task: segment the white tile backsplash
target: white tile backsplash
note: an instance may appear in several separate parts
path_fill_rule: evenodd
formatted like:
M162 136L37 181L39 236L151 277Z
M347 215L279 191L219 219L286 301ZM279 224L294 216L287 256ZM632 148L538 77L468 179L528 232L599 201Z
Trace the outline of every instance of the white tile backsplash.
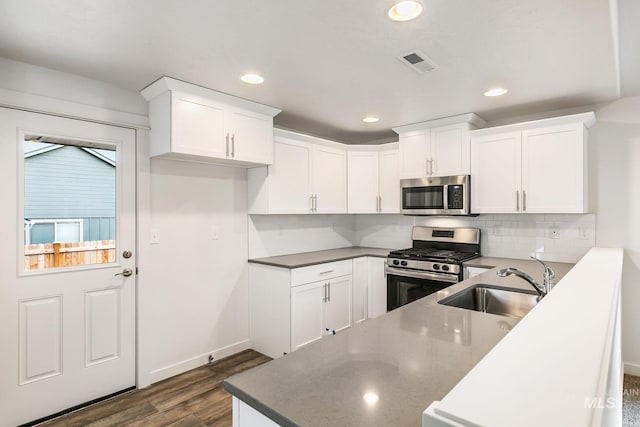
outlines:
M403 248L411 246L411 230L414 225L442 227L476 227L481 229L481 250L483 255L526 259L533 254L544 260L562 262L577 262L595 243L595 214L573 215L521 214L485 215L474 217L416 217L397 215L374 215L251 215L249 221L249 245L251 258L351 246L363 246L393 248Z
M248 223L249 237L249 258L256 258L339 248L352 246L354 230L354 217L350 215L249 215Z

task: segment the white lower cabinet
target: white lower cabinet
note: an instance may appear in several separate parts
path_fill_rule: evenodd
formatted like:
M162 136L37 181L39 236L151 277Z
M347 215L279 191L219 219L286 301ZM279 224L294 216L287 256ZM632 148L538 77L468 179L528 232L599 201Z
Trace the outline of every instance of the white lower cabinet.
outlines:
M325 335L332 334L352 325L352 260L340 261L292 269L252 263L249 264L250 335L252 348L271 357L276 358L320 339Z
M351 305L352 277L350 275L293 287L291 291L291 351L318 340L324 335L329 335L351 326Z
M367 302L368 306L368 318L374 318L382 315L387 312L387 280L384 269L385 267L386 258L372 257L367 257L368 281L368 287L369 289Z
M386 259L378 257L361 257L353 260L353 309L354 323L358 323L370 318L374 318L386 313L387 287L386 277L384 271L385 263Z

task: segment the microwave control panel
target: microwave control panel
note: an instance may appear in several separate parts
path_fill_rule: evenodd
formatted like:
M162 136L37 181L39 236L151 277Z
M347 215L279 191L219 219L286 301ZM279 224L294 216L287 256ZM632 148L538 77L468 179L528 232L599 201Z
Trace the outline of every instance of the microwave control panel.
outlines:
M448 209L456 210L464 208L464 185L448 185Z

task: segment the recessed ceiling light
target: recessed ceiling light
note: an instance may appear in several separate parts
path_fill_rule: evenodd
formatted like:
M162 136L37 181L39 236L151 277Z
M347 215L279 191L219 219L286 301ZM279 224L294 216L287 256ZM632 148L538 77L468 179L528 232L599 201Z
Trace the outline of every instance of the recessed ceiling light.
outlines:
M485 92L484 95L488 97L494 97L503 95L507 93L508 91L507 89L501 88L494 88Z
M367 392L363 397L363 398L367 404L371 406L375 405L378 401L379 400L379 396L377 393L373 392Z
M241 80L246 83L251 84L260 84L264 82L264 78L257 74L249 73L242 76L241 75Z
M363 122L368 123L374 123L379 121L379 118L376 116L367 116L362 119Z
M423 8L422 4L417 1L408 1L401 1L397 3L389 9L388 14L389 18L395 21L408 21L413 19L419 16L422 12Z

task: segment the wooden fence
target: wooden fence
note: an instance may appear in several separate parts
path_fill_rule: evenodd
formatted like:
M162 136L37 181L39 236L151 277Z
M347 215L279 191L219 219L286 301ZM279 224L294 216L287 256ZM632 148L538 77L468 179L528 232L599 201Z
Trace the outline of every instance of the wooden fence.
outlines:
M25 245L24 260L24 271L30 271L64 267L95 264L110 263L115 262L115 240L104 240L102 241L94 241L67 243L58 243Z

